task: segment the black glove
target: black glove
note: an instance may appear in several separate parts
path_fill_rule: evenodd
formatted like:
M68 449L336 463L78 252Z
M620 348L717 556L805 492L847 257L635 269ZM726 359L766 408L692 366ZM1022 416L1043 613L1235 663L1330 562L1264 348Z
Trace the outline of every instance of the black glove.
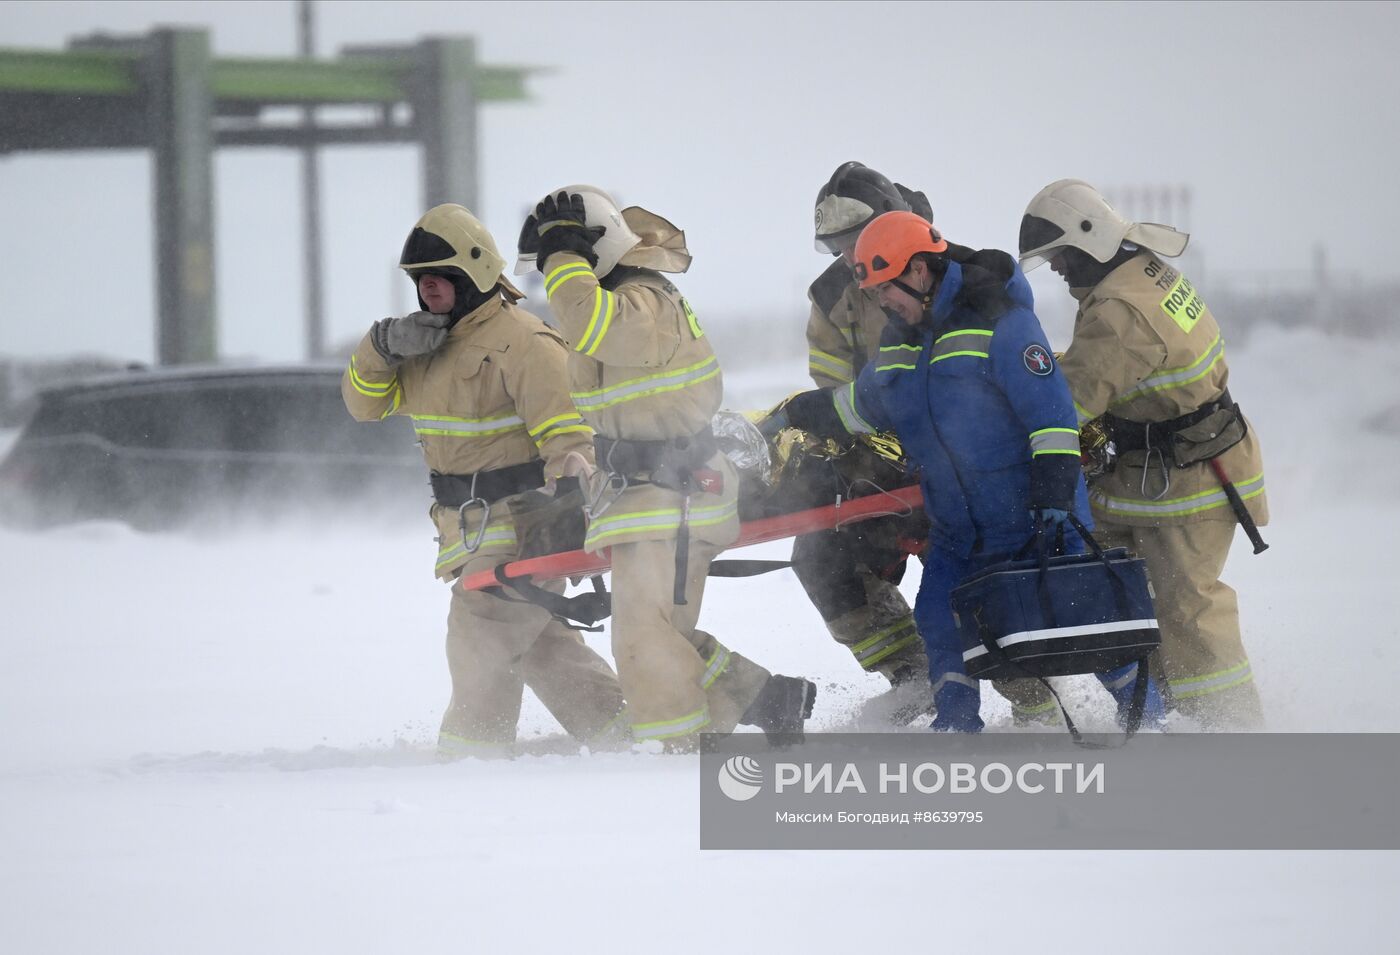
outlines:
M538 231L541 236L555 227L576 227L582 229L586 229L586 209L581 195L562 191L556 196L547 196L536 206L535 215ZM601 228L596 235L601 236ZM596 241L596 236L590 241Z
M822 438L846 438L850 435L836 412L831 389L815 389L795 395L782 405L777 414L785 418L788 425Z
M547 196L537 205L534 217L538 238L536 266L542 271L549 256L558 252L566 252L578 255L588 261L591 267L596 267L598 258L592 247L606 231L602 226L589 227L586 223L586 211L582 196L561 191L557 196Z

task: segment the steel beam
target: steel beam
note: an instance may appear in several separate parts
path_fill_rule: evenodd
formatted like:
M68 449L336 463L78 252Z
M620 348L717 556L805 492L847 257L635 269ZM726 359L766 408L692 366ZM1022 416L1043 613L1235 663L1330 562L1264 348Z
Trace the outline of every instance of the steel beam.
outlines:
M470 38L435 38L422 41L418 48L420 60L413 84L412 99L415 121L421 141L423 204L425 209L446 202L460 203L479 215L477 188L477 99L474 80L476 69L475 42Z
M162 365L215 361L218 357L214 286L213 235L213 138L211 130L210 47L208 33L202 30L160 29L152 33L143 71L147 94L149 132L152 154L158 314L157 361Z

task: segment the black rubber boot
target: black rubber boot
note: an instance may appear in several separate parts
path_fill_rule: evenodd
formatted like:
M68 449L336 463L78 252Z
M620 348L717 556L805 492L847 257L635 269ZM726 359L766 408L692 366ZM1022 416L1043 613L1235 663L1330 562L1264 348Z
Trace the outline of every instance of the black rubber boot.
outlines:
M766 681L759 694L740 719L739 723L756 726L763 731L770 746L784 747L802 743L805 738L803 724L811 715L817 690L816 684L802 678L772 675Z

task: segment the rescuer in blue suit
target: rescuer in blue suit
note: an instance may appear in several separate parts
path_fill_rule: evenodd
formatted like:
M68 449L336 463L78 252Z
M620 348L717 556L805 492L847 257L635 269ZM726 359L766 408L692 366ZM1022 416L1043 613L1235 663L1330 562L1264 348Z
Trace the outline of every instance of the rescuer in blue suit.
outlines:
M920 468L923 493L932 528L914 615L927 649L936 712L934 730L972 732L981 731L979 683L967 676L949 601L949 592L971 573L1012 558L1043 523L1053 535L1063 534L1066 553L1081 553L1084 545L1067 520L1070 511L1091 527L1085 482L1081 471L1077 419L1070 393L1034 311L1028 284L1010 254L995 250L977 251L948 243L928 221L911 212L889 212L871 221L857 241L855 272L862 288L874 288L891 319L884 329L879 354L850 385L798 394L778 412L782 422L820 435L895 431L907 456ZM1120 718L1128 712L1136 663L1099 676L1118 703ZM1155 686L1149 686L1144 726L1160 722L1163 708Z

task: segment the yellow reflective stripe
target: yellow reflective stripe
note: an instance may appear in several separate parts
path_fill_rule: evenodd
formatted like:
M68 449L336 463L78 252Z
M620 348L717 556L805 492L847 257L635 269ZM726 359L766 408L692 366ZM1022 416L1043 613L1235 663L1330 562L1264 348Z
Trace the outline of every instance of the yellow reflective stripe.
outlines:
M555 291L568 280L583 274L592 274L592 268L585 262L569 262L551 271L545 280L545 287L547 298L551 298Z
M921 639L918 633L914 632L903 639L898 641L869 657L860 661L864 668L869 669L877 665L890 656L918 643Z
M896 631L912 626L912 621L906 619L897 622L876 632L865 640L856 644L851 647L852 652L858 656L863 652L879 644Z
M391 379L382 383L368 381L359 374L356 356L352 355L350 361L348 370L352 386L358 392L368 397L375 398L386 397L398 384L396 372Z
M1030 445L1032 449L1032 457L1044 454L1057 454L1080 455L1079 430L1072 428L1057 427L1041 429L1030 434Z
M809 361L809 375L816 376L821 376L830 379L837 385L849 383L853 380L850 375L835 372Z
M1221 487L1180 498L1155 502L1111 497L1098 490L1090 490L1090 499L1111 513L1126 516L1185 516L1228 505L1228 498ZM1262 473L1234 485L1241 499L1247 501L1261 495L1265 490L1263 477Z
M846 429L850 434L873 433L877 430L861 417L856 409L855 382L846 386L835 389L832 395L833 402L839 418Z
M960 340L969 338L978 339L989 339L994 335L994 331L989 329L960 329L943 334L934 341L931 351L931 364L953 357L966 357L989 358L989 352L977 349L978 342ZM988 347L984 342L982 348Z
M1113 406L1121 405L1142 395L1192 384L1206 377L1224 356L1224 346L1222 338L1218 334L1206 351L1188 366L1164 370L1153 374L1144 379L1131 389L1112 402Z
M993 330L985 329L967 329L953 331L945 334L936 339L934 343L936 345L948 339L961 336L978 336L991 337L995 334Z
M1174 698L1183 699L1213 694L1236 687L1252 680L1252 673L1250 663L1246 661L1233 667L1189 679L1168 681Z
M594 291L594 308L588 324L579 342L575 347L575 351L584 353L596 328L604 300L602 287L596 287Z
M1082 425L1096 416L1090 414L1078 403L1074 402L1077 418L1077 423Z
M727 668L731 659L730 651L722 645L717 645L716 651L707 662L706 669L702 677L702 688L708 690L717 679Z
M930 364L936 363L949 358L962 356L984 358L989 358L989 354L985 352L966 350L946 353L932 358Z
M881 346L879 350L881 354L903 352L918 353L922 351L922 346L916 345L896 345L894 346ZM893 363L884 365L879 365L874 369L878 372L896 370L916 370L916 364ZM907 356L900 356L890 355L890 357L909 357Z
M403 392L401 387L396 383L391 402L389 406L381 416L381 420L385 419L396 412L400 405Z
M473 555L497 549L515 549L519 546L512 521L489 525L479 548ZM441 570L460 558L468 556L464 543L459 540L455 543L442 546L435 564L435 570ZM468 530L468 539L475 535L476 530Z
M524 420L516 415L477 419L439 415L411 415L416 434L472 438L488 437L526 428Z
M596 733L584 738L584 742L593 743L621 741L630 735L630 726L626 724L627 711L625 707Z
M693 365L632 379L589 392L571 392L571 397L580 411L596 411L632 400L676 391L711 380L719 375L720 371L716 357L712 355Z
M675 719L648 723L632 723L633 736L638 740L653 739L661 740L690 734L709 724L710 718L707 705L691 713Z
M593 313L588 326L580 342L575 350L591 356L597 351L610 326L614 310L615 296L610 292L598 287L595 291L595 304Z
M593 344L587 352L591 357L598 349L610 328L610 324L615 312L616 296L610 291L603 290L606 300L606 312L604 316L602 325Z
M582 417L576 411L558 415L539 424L529 432L537 445L541 445L552 438L565 433L594 433L592 428L583 422Z
M851 381L853 374L853 362L814 348L809 348L809 371L823 373L844 383Z
M585 544L590 548L599 540L623 534L641 531L661 531L678 530L681 524L681 508L675 507L636 512L613 514L611 508L604 517L590 525ZM738 516L737 500L726 504L692 509L690 516L686 523L693 528L717 525Z
M437 436L467 438L478 438L489 437L521 429L521 425L503 427L492 430L474 430L468 431L439 427L435 428L419 427L415 426L415 432L422 436Z
M558 436L569 433L580 433L592 435L596 433L593 428L585 424L566 426L554 429L536 440L537 445L541 446L547 441Z
M704 336L704 332L699 324L697 316L686 299L683 296L680 301L685 315L687 319L693 338L698 340Z
M905 619L881 630L865 640L851 647L852 652L862 667L869 669L896 652L909 646L919 637L912 620Z
M1025 716L1036 716L1044 714L1057 708L1058 704L1054 699L1044 703L1032 706L1024 706L1013 703L1012 706L1013 712Z
M567 412L548 419L538 424L533 428L529 429L529 434L533 437L537 437L543 432L550 429L555 425L564 422L574 423L582 421L582 417L576 412Z

